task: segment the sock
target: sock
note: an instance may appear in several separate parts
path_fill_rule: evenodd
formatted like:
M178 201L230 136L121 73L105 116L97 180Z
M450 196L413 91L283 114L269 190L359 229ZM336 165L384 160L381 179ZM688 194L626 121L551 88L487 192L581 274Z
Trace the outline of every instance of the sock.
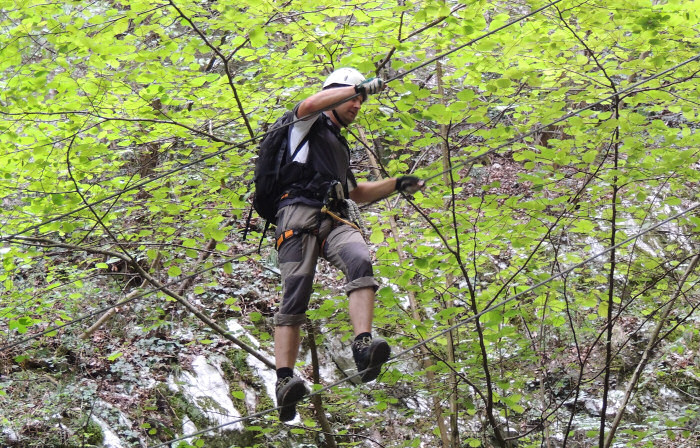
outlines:
M292 377L293 375L293 369L288 367L284 367L276 370L277 377L278 379L282 379L288 377Z
M365 337L369 337L371 340L372 336L370 332L365 332L356 336L355 341L360 340L364 338Z

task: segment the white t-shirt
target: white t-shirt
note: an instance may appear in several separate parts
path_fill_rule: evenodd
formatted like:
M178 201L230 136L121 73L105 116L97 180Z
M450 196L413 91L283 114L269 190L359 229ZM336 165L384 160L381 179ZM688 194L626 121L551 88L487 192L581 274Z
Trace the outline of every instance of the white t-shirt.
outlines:
M290 128L289 143L289 155L292 156L299 145L305 138L308 134L312 126L318 117L318 113L306 119L297 122ZM293 161L301 163L306 163L309 151L309 144L307 139L302 145Z

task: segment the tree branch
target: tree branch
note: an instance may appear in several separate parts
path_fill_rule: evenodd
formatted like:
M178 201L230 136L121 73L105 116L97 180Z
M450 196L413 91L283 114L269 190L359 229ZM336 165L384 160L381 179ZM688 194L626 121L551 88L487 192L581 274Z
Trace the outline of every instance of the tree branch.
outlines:
M241 340L232 335L227 331L195 307L186 299L174 291L170 289L153 277L137 263L120 253L109 250L75 245L43 238L25 237L21 237L19 240L36 242L49 245L52 247L57 247L117 258L127 263L152 285L174 299L182 305L210 328L223 337L237 345L245 351L258 359L271 369L275 368L274 363L269 360L260 353Z
M202 31L200 31L196 24L178 8L172 0L169 0L170 5L175 9L182 18L188 22L193 29L210 49L223 61L225 72L227 76L228 83L233 93L237 105L249 134L252 139L256 136L250 124L246 113L241 101L237 90L233 82L233 77L230 71L229 63L229 59L224 56L216 46L212 45Z
M604 448L609 448L613 442L614 436L619 426L625 411L626 406L630 399L633 391L649 361L651 356L651 352L657 343L661 330L665 324L671 311L674 307L676 301L681 294L683 286L686 282L691 273L695 270L700 260L700 254L696 254L691 260L683 276L680 280L678 286L674 295L664 308L657 324L653 331L640 360L632 376L628 382L622 402L614 418L609 431L604 442Z

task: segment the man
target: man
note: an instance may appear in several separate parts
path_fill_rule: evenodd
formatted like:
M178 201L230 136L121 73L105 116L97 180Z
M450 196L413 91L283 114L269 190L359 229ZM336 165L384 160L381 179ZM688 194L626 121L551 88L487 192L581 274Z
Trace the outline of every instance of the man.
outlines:
M317 257L321 256L343 271L347 279L346 292L349 297L349 313L355 336L352 349L357 368L363 382L375 380L382 366L390 357L390 346L381 338L373 338L371 332L375 294L378 284L374 278L368 249L361 233L346 212L347 199L362 203L371 202L385 197L397 190L413 193L424 187L424 182L414 176L405 176L378 181L357 183L350 169L350 154L348 144L339 131L355 120L367 95L380 92L385 86L381 78L366 79L354 68L342 68L333 72L324 83L322 90L299 103L294 110L295 118L304 118L290 127L284 180L286 184L277 215L276 236L279 262L283 285L283 296L279 312L274 316L275 330L274 340L277 377L276 392L281 421L289 421L296 416L296 404L307 392L304 381L292 375L300 344L300 325L305 322L305 315L312 290Z

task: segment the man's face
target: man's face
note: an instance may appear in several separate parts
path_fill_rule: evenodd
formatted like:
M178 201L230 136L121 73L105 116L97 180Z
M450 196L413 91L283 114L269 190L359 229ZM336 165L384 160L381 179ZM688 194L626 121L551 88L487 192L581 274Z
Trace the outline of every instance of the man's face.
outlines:
M352 123L356 118L361 108L362 102L362 96L358 96L334 108L339 116L346 125Z

